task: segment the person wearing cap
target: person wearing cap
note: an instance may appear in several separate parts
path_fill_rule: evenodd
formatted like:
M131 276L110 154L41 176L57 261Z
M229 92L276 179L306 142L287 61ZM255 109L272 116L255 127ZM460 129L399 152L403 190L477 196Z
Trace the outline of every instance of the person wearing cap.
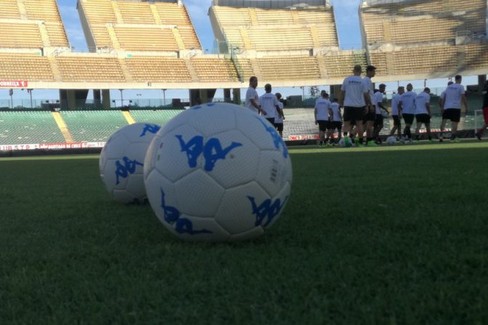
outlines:
M363 144L364 131L362 122L366 111L366 106L371 104L371 99L368 87L361 77L362 69L361 65L355 65L353 69L353 75L346 77L342 83L339 101L340 106L344 107L344 112L343 116L344 122L344 133L345 141L350 141L349 136L349 132L351 131L351 127L355 122L358 138L358 146Z
M366 69L366 75L363 79L365 84L368 89L369 95L371 99L371 103L367 107L367 111L363 119L363 123L365 124L365 129L367 138L366 145L374 145L373 141L374 127L376 115L375 110L374 87L373 83L371 79L375 76L376 72L376 66L368 65Z

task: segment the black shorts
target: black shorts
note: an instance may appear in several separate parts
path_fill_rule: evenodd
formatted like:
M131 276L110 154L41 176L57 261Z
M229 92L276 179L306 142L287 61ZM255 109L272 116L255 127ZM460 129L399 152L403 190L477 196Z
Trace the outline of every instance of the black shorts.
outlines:
M375 111L368 111L368 113L364 115L363 120L364 124L365 123L369 121L372 122L370 121L374 121L376 120L376 116Z
M274 125L277 131L281 131L279 132L283 131L283 125L285 124L281 123L274 123Z
M405 124L409 124L409 125L413 124L415 115L413 114L403 114L403 118L405 122Z
M331 121L330 124L330 130L336 130L334 129L341 130L342 128L342 122L340 121Z
M363 119L364 114L365 110L365 107L344 107L344 121L347 122L351 122L362 121Z
M416 120L417 124L422 123L426 124L426 125L430 124L430 122L431 118L429 114L416 114Z
M458 122L460 121L461 113L461 109L445 109L443 113L442 118L444 120L449 120L452 122Z
M383 127L384 123L383 124L384 118L382 114L375 114L374 126L376 127L380 126Z
M319 126L319 131L323 131L324 133L329 127L330 129L330 122L325 120L318 120L317 122Z
M401 125L401 121L398 115L394 115L392 116L393 120L393 125L397 127L400 127Z

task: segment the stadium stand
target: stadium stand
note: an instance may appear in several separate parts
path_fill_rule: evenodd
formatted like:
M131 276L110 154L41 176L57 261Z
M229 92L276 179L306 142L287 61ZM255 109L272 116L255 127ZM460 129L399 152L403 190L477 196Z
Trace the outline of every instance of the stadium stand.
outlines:
M339 60L349 55L340 50L335 23L334 13L331 7L324 1L315 3L309 7L298 9L286 1L273 3L270 9L269 2L259 1L214 1L209 13L215 36L221 45L221 50L230 51L241 81L247 81L250 76L255 75L260 79L280 84L287 83L315 84L339 82L338 78L343 78L334 66L328 69L328 61L334 61L333 57L337 56ZM360 52L363 57L359 63L366 62L365 52ZM347 67L348 74L351 68Z
M162 125L166 124L170 120L177 115L183 111L181 110L132 110L130 113L133 118L136 122L143 122L154 123Z
M24 80L44 82L54 81L54 76L50 62L47 57L32 53L24 53L0 52L0 80Z
M135 57L127 58L124 60L128 70L134 81L139 82L146 82L150 80L154 82L177 83L187 83L192 81L192 77L184 60L182 59L159 56L160 57L141 56Z
M333 8L324 0L303 0L296 6L297 0L214 0L209 13L216 39L223 45L219 55L205 55L187 11L182 1L78 0L78 8L82 25L91 53L75 53L71 50L55 0L2 0L0 14L0 81L29 81L29 87L65 89L103 89L160 89L215 88L216 83L223 88L246 87L249 76L256 75L262 82L270 82L275 87L339 84L355 64L373 64L379 67L376 79L383 81L422 79L451 76L456 73L486 74L488 67L488 42L486 36L486 0L461 1L377 0L363 1L360 10L365 49L354 51L340 50ZM131 106L131 111L69 111L64 108L59 112L0 112L0 144L24 143L69 142L53 119L55 115L63 121L73 141L103 142L118 128L128 123L127 115L131 115L135 121L152 121L163 124L180 111L141 110ZM285 137L315 134L316 128L307 110L286 116ZM45 110L56 107L44 105Z
M0 10L0 19L20 19L21 15L19 9L17 0L3 0L1 6L2 4L2 10Z
M0 22L0 30L2 31L0 34L0 48L42 48L46 45L43 40L41 36L40 28L38 23L22 20L12 22Z
M103 142L107 141L110 136L119 128L128 124L121 111L62 111L61 114L69 129L74 141L83 142L81 141Z
M203 82L211 82L216 79L229 82L237 82L238 78L237 72L234 66L230 60L221 58L195 57L190 60L191 64L193 67L199 80Z
M211 17L218 41L227 43L231 46L246 50L268 51L306 49L326 47L338 47L338 39L332 10L323 7L315 11L311 10L298 11L287 9L236 8L232 7L212 6L209 13Z
M0 116L0 144L4 145L21 144L63 143L65 140L54 120L50 112L44 111L3 111Z
M364 1L360 11L365 43L371 64L386 68L377 70L377 77L387 80L389 76L393 76L397 79L419 79L450 76L463 71L476 71L484 68L477 63L476 57L470 55L473 48L487 49L486 32L486 18L487 2L483 0L471 0L468 8L464 2L449 0L419 1L415 0L390 2L392 1ZM411 68L414 61L415 67Z
M55 61L59 70L61 77L64 82L121 82L126 81L120 62L118 58L109 57L74 55L68 55L66 56L59 56L55 58Z
M190 20L185 7L177 3L98 0L80 0L80 14L89 43L93 52L101 48L108 48L131 51L162 51L173 52L186 49L196 49L201 50L201 46Z

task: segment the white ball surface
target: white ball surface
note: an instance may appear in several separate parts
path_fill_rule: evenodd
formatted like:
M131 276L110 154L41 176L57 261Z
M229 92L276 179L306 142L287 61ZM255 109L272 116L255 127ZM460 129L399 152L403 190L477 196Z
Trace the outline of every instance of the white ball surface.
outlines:
M386 143L389 145L395 145L397 142L397 140L395 136L389 136L388 138L387 136Z
M146 153L150 143L153 139L160 127L159 125L150 123L135 123L121 128L111 135L101 152L99 162L100 175L107 191L114 200L122 203L143 202L146 198L146 193L143 175L143 166Z
M260 236L279 218L290 195L292 179L291 161L285 144L273 126L264 118L243 107L231 104L213 103L193 107L181 113L169 122L159 131L147 152L144 169L144 177L148 199L156 215L166 228L180 239L195 241L228 241L250 239Z

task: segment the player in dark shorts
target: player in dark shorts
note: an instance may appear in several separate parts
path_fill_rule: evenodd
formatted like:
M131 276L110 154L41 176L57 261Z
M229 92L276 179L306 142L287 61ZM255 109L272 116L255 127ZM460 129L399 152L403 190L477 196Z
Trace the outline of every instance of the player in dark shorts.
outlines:
M404 92L404 90L405 90L403 86L399 86L397 90L399 92L393 96L391 103L391 115L393 119L393 128L391 129L390 136L394 136L396 131L397 133L397 140L401 140L401 131L402 133L401 124L402 113L401 100L401 96Z

